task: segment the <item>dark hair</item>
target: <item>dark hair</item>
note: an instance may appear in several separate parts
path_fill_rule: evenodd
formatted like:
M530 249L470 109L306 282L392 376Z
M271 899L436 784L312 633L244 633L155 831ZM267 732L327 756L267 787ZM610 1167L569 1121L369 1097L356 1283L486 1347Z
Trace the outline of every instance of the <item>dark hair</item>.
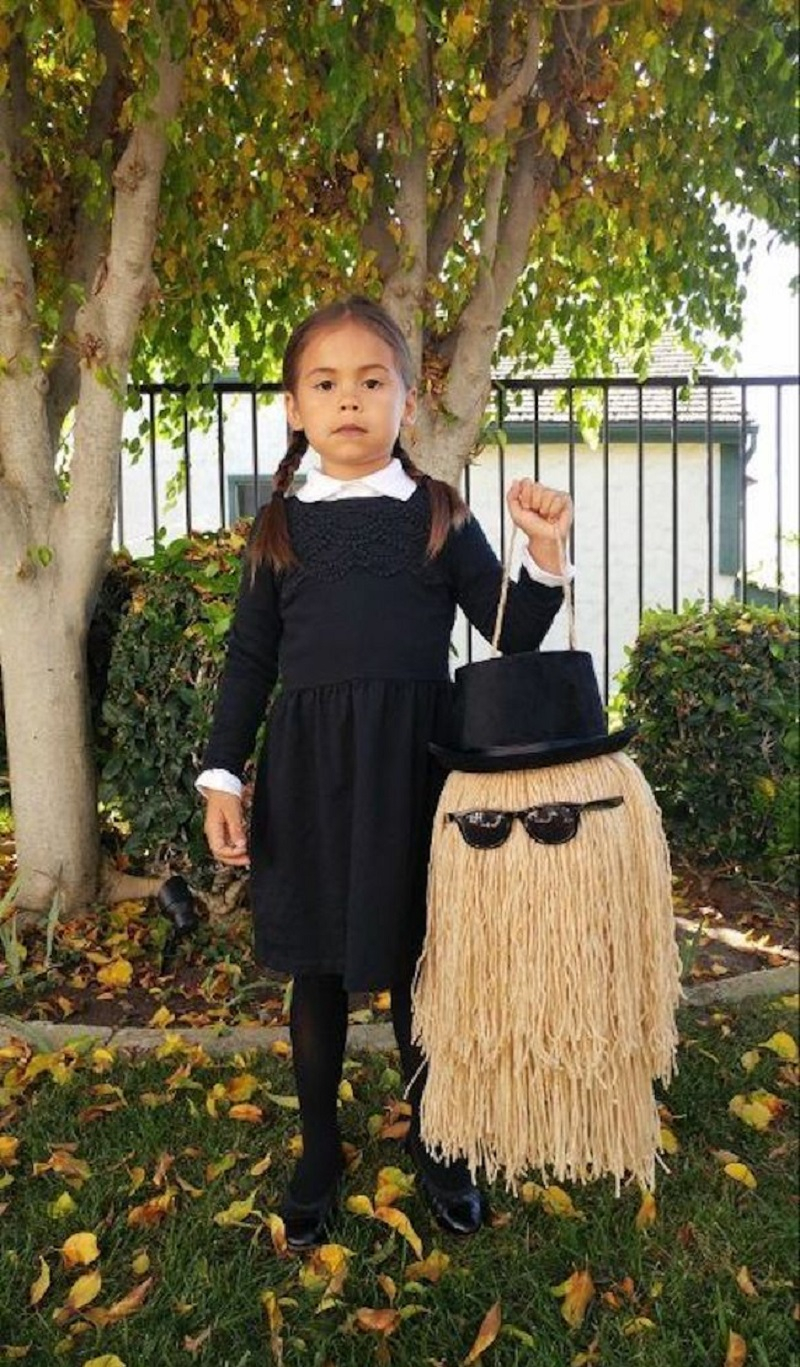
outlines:
M411 389L415 382L413 362L406 339L396 323L381 305L363 296L352 296L323 307L308 316L292 333L285 351L282 372L284 390L295 395L301 358L311 339L319 332L351 319L360 323L378 336L391 348L405 389ZM253 572L265 561L278 571L298 564L289 536L284 499L308 447L305 432L293 431L286 453L274 474L272 498L262 514L250 548L250 564ZM427 489L431 508L431 523L427 554L432 558L441 550L451 529L460 526L470 514L456 489L443 481L434 479L418 469L397 438L392 452L408 475Z

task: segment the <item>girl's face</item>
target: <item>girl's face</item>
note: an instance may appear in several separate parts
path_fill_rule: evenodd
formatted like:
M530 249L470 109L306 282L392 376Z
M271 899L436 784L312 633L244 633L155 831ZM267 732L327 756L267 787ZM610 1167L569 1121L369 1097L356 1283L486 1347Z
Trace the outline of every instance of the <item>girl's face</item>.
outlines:
M323 472L337 479L357 478L375 472L389 462L402 423L413 421L416 409L416 391L406 389L391 345L365 325L350 318L312 334L299 359L295 390L285 395L287 419L294 430L303 429L310 445L320 454Z

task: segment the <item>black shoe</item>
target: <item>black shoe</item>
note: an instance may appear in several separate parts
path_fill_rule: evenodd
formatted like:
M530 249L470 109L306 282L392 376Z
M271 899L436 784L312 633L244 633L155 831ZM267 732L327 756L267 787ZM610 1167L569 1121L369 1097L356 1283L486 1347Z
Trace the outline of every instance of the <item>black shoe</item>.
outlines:
M448 1233L462 1237L473 1235L482 1227L484 1220L483 1200L479 1189L472 1181L465 1164L463 1179L444 1186L437 1182L430 1170L436 1161L425 1152L420 1140L414 1139L409 1135L406 1140L406 1149L414 1163L419 1180L419 1187L434 1218L441 1229ZM456 1176L451 1172L450 1177Z
M329 1234L337 1210L339 1186L342 1169L337 1173L333 1182L317 1200L308 1202L296 1200L288 1189L279 1212L284 1222L287 1245L292 1252L305 1252L325 1242Z

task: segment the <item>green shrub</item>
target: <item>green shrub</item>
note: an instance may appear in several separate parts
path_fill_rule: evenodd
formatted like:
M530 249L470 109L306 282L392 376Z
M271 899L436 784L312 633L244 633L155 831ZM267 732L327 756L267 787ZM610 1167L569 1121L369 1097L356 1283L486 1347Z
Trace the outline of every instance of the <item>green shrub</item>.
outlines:
M199 863L208 858L202 831L202 809L194 785L209 730L226 635L233 607L246 533L239 527L214 534L185 537L159 549L153 557L136 565L137 581L113 641L98 739L100 766L100 797L110 818L123 833L126 852L151 862L187 858Z
M798 845L798 632L789 610L719 601L708 608L701 604L687 604L679 614L656 610L646 613L621 681L625 711L638 723L635 755L661 804L667 832L682 852L713 863L742 867L755 877L790 878Z

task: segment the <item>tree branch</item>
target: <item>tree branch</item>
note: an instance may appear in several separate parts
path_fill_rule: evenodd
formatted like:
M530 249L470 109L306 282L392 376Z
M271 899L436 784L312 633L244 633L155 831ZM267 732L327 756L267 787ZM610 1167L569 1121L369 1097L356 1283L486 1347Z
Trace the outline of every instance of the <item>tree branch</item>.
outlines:
M78 352L74 344L75 319L81 300L86 297L99 270L107 237L108 224L105 213L89 213L84 201L73 204L70 215L74 222L71 251L65 271L65 287L58 332L49 369L48 417L52 448L56 451L64 419L77 400L80 376ZM96 4L91 9L98 50L105 60L105 71L95 90L88 113L84 150L89 159L99 160L104 144L115 130L124 74L124 47L121 34L113 26L106 11ZM73 185L75 199L81 191Z
M454 154L446 181L440 192L440 206L432 225L429 238L428 252L429 274L433 279L439 276L447 254L453 245L463 209L466 195L466 155L463 143L459 143Z
M14 149L22 146L23 134L16 117L21 108L8 90L0 99L0 477L24 492L29 500L51 492L52 473L44 414L43 392L45 383L42 373L34 279L22 217L19 188L14 167Z
M152 266L162 174L168 148L167 125L176 116L180 104L183 62L171 59L168 33L162 29L162 50L156 66L158 84L149 115L135 126L112 178L115 190L108 257L86 303L77 311L76 330L81 372L76 416L70 490L60 521L61 549L73 572L90 590L95 586L111 536L116 498L116 472L130 359L142 311L156 290Z

